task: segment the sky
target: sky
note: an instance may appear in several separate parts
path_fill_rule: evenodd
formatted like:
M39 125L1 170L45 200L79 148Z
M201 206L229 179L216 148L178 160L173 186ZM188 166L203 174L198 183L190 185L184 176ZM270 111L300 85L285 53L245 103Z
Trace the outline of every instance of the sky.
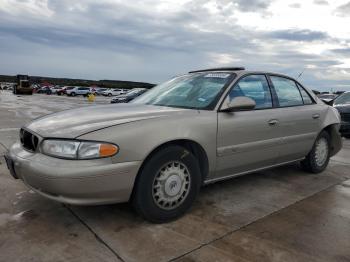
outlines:
M303 72L299 80L307 87L319 90L350 90L350 0L195 0L137 0L129 1L105 0L0 0L0 74L25 74L58 77L126 80L159 83L177 75L193 70L214 67L243 66L250 70L257 70L277 72L296 77Z

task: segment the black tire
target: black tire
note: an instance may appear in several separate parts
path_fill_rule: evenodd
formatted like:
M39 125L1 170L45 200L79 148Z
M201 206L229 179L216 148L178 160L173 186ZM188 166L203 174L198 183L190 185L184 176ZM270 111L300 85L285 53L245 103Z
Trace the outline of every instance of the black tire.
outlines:
M344 135L344 136L346 139L350 139L350 135Z
M71 96L75 97L73 96L76 96L76 94L77 93L73 92L72 91Z
M108 93L108 96L111 97L112 95L112 93Z
M183 215L191 206L198 194L201 184L201 177L199 165L197 160L191 152L181 146L173 145L162 149L157 152L149 159L147 161L140 172L136 181L131 201L137 213L147 220L154 223L162 223L171 221ZM173 161L179 163L187 168L190 182L187 190L178 206L171 209L165 209L160 207L155 201L153 194L155 177L157 176L163 167L172 162Z
M312 149L303 161L301 161L301 165L304 170L308 172L315 173L319 173L325 170L328 165L330 157L330 138L329 134L325 131L322 131L317 138L314 144ZM327 143L327 154L326 159L322 165L318 164L317 161L316 152L316 148L318 143L321 139L325 139Z

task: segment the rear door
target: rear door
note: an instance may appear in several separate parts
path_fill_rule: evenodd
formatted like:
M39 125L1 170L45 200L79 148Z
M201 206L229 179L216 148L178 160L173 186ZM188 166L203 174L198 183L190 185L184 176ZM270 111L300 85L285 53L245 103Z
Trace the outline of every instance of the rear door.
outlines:
M252 98L256 103L256 107L254 110L234 112L218 112L217 154L217 167L216 178L231 176L256 169L273 165L278 154L277 150L280 137L275 121L275 111L267 78L264 74L254 74L245 76L236 83L229 93L230 99L241 96L246 96Z
M276 99L276 107L275 111L278 129L281 135L282 139L278 149L279 154L276 160L280 163L291 161L305 157L306 155L311 149L320 129L321 108L315 102L302 86L293 80L282 76L270 75L269 78L272 88L273 94Z

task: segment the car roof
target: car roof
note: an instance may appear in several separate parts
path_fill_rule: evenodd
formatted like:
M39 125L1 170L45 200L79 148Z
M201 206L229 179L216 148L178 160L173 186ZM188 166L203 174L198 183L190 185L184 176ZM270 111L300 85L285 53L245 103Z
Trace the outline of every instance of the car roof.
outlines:
M279 76L291 79L296 80L296 79L290 76L279 73L272 72L266 71L260 71L246 70L245 67L219 67L217 68L213 68L205 69L190 71L187 73L192 73L211 72L227 72L234 73L238 75L253 74L267 74Z
M205 72L216 71L214 72L219 71L241 71L246 69L243 67L219 67L217 68L213 68L205 69L190 71L189 73Z

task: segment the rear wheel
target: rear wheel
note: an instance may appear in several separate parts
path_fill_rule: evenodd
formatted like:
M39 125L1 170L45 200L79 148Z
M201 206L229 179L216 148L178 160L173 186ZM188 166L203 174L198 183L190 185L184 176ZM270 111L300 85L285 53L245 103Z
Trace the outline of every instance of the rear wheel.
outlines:
M146 219L151 222L160 223L167 222L177 218L184 214L191 206L195 199L200 189L201 179L200 171L197 159L187 149L175 145L164 148L153 155L145 164L136 182L133 194L132 201L134 207L137 212Z
M309 154L306 157L301 163L303 169L309 172L315 173L319 173L325 170L329 162L330 156L330 139L329 135L326 131L322 131L317 138L313 147Z
M71 96L76 96L76 94L77 93L73 92L72 91Z
M112 93L108 93L108 96L111 97L112 95Z

